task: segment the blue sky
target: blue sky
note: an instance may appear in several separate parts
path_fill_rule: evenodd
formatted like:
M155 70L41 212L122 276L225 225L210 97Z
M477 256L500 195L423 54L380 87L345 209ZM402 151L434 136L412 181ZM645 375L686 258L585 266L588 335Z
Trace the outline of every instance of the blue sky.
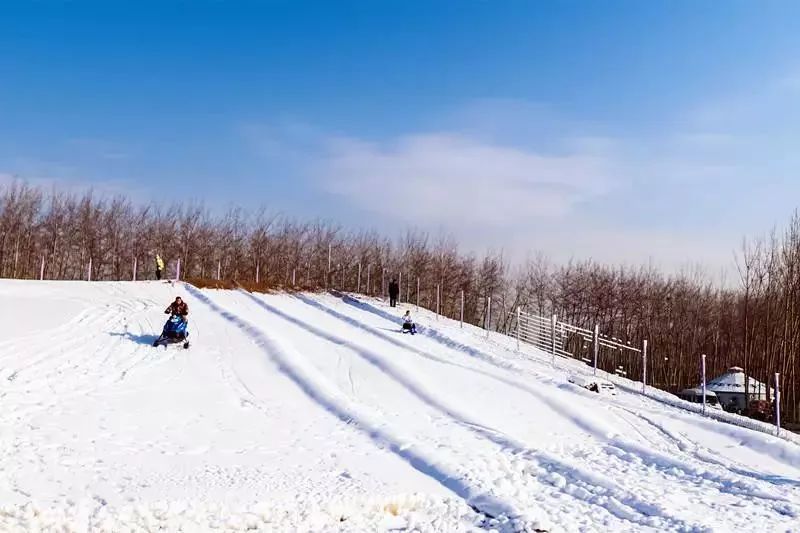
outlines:
M514 259L539 249L556 258L593 257L605 261L654 262L668 268L699 261L713 271L728 266L743 235L762 233L783 222L797 205L800 125L800 3L788 1L590 1L312 2L295 1L225 2L38 1L5 1L0 8L0 179L18 176L38 182L125 192L137 199L198 199L219 210L230 204L267 207L301 217L329 217L353 227L373 227L395 234L410 226L455 234L467 249L502 248Z

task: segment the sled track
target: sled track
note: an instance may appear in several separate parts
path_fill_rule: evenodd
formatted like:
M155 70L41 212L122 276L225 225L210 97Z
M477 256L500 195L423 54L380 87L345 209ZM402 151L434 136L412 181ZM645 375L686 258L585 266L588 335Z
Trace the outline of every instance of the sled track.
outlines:
M104 334L100 339L88 332L77 336L70 329L78 328L82 331L88 331L107 321L109 317L120 318L127 310L126 306L120 306L110 315L107 309L96 308L88 310L69 326L47 336L47 344L43 342L39 346L49 346L38 351L42 356L31 362L14 368L0 388L4 396L13 395L21 395L26 396L41 389L48 389L51 400L46 404L32 407L24 412L18 410L4 413L9 417L30 414L55 407L62 399L90 393L108 382L107 363L112 353L122 361L134 353L135 349L123 349L122 339L115 339L110 346ZM28 351L36 350L37 345L31 346L18 342L7 345L5 350L11 352L24 346ZM60 377L66 375L76 380L63 385ZM67 390L55 390L54 384Z
M592 427L592 422L586 418L582 424L601 442L607 442L601 446L605 464L613 465L607 473L612 476L628 469L624 468L632 461L639 462L643 466L631 473L638 477L656 475L655 483L677 483L679 489L685 486L686 478L702 479L702 490L715 490L722 494L739 498L741 506L746 507L754 500L762 500L762 506L753 509L755 519L764 505L778 515L785 517L800 517L800 508L787 498L771 492L770 487L764 487L764 480L749 478L721 463L714 464L715 468L723 467L725 474L708 472L704 467L693 466L685 461L674 460L657 452L653 452L619 438L607 438L599 428ZM666 513L661 505L655 505L629 495L615 483L596 474L589 474L575 465L567 465L563 460L548 454L536 454L504 435L500 442L490 434L481 434L517 456L523 455L539 464L546 464L548 471L572 480L570 488L575 486L574 480L578 480L589 494L596 494L599 487L601 495L610 497L627 504L607 506L611 512L620 518L643 525L655 525L652 520L638 520L624 507L672 521L668 528L691 529L699 525L686 523ZM297 296L302 302L395 345L404 346L403 342L395 340L376 330L304 296ZM454 413L450 408L439 404L434 407L454 418L462 425L474 431L479 425ZM681 453L685 459L707 465L706 459ZM444 345L456 351L461 351L456 342L448 341ZM428 354L409 346L410 351L429 358ZM364 357L371 357L357 347L349 347ZM582 417L579 412L564 413L571 417ZM587 463L587 467L596 470L598 463ZM340 339L328 339L338 344L348 344ZM746 521L738 526L745 527L750 523ZM437 335L434 340L440 341L443 336ZM395 373L394 377L400 381L404 380ZM470 356L478 350L469 349ZM415 386L404 383L409 389Z
M589 506L586 512L592 512L592 507L601 503L610 502L599 507L611 515L624 522L646 527L665 527L676 530L689 530L697 526L671 515L659 506L645 501L622 488L610 479L591 474L554 456L535 451L497 429L487 427L449 405L446 401L427 390L404 371L378 354L299 320L271 306L258 297L242 291L243 296L251 299L266 311L332 344L345 347L401 385L424 404L450 419L454 423L479 438L493 443L496 447L495 452L504 455L509 466L513 463L515 467L506 466L506 473L516 479L531 477L531 472L538 472L570 481L565 485L538 482L536 475L532 476L537 484L537 491L553 494L559 493L572 499L577 503ZM477 456L470 458L473 463L486 462L488 457ZM357 327L371 332L375 331L358 323ZM395 340L393 344L403 344ZM382 339L386 336L378 333Z
M346 424L353 424L377 444L386 447L413 467L426 475L430 476L453 492L478 512L488 518L503 516L514 518L521 514L517 509L489 495L479 493L456 473L428 458L427 454L415 451L405 443L414 441L410 438L403 437L371 420L372 416L333 390L332 386L303 360L302 356L297 353L293 353L250 323L222 307L193 287L187 286L187 290L199 301L247 334L260 349L276 364L282 373L299 387L306 395L329 413Z
M800 480L793 480L785 477L767 476L749 470L741 464L734 461L725 461L717 457L709 450L700 445L669 430L646 414L618 405L615 409L625 412L649 425L652 429L664 437L662 442L669 442L671 446L667 453L678 453L682 456L690 458L713 469L723 469L740 477L762 485L794 486L800 489Z

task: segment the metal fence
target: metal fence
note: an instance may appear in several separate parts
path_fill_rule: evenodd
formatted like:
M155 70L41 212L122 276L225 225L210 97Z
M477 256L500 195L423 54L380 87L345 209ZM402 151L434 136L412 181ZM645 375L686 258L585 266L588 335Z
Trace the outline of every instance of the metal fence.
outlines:
M558 320L556 314L549 317L526 313L518 309L516 321L516 333L518 341L525 342L557 357L578 359L593 367L595 373L599 370L627 378L631 368L636 368L641 375L643 387L646 383L647 349L647 341L643 342L642 349L620 339L601 334L597 325L593 331Z
M800 437L781 430L779 405L776 411L774 425L720 410L706 409L705 402L701 404L690 403L667 392L652 388L647 392L647 340L642 341L642 347L638 348L620 339L601 334L598 326L590 330L559 321L556 315L548 317L526 313L517 308L516 319L516 331L508 334L516 334L517 343L524 342L552 355L554 364L556 357L577 359L592 367L594 375L602 371L620 387L631 392L638 392L664 403L732 424L780 436L787 440L800 444ZM639 381L628 375L630 367L635 367L639 372ZM775 374L775 391L779 394L779 374ZM702 381L705 384L705 368L703 364Z

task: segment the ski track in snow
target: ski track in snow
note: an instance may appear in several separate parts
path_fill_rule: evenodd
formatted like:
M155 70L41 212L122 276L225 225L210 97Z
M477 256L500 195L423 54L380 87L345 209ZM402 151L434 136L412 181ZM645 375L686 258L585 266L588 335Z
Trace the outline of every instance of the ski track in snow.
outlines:
M417 313L419 336L399 335L401 308L391 309L376 300L320 295L258 295L240 291L202 290L176 283L0 282L0 297L25 308L52 307L52 326L38 329L29 322L43 317L6 316L11 325L0 337L0 531L71 530L75 531L164 530L362 531L372 530L467 531L487 528L502 531L800 531L800 447L770 436L701 417L622 390L614 397L602 397L566 383L567 372L585 370L531 349L516 353L515 340L495 335L422 312ZM190 304L192 349L150 347L164 320L162 310L178 291Z
M590 417L581 423L598 441L607 441L609 444L600 448L607 456L622 458L626 463L639 462L649 470L657 470L660 474L660 479L652 481L662 489L669 480L664 478L675 477L683 485L689 482L704 481L701 485L705 495L707 490L715 490L726 495L741 496L741 501L735 504L744 507L750 504L753 499L766 501L774 513L797 519L800 508L795 501L776 494L761 481L770 484L797 484L783 478L776 479L741 470L730 463L710 458L710 453L697 452L683 455L682 460L676 460L657 451L648 450L639 445L618 437L609 438L605 436L600 428L592 427L593 423ZM422 332L438 342L458 351L462 351L493 364L499 362L494 358L479 350L454 341L433 328L426 328ZM380 309L352 301L348 302L367 310L390 321L396 321L392 316ZM743 517L732 527L745 528L752 524L750 520L760 516L760 509L754 509L751 518ZM706 471L709 466L721 466L736 475L722 475ZM624 465L611 463L614 467L609 472L610 476L618 475ZM565 416L580 417L581 413L565 405L570 413L565 412ZM686 459L699 461L704 464L697 466L690 464ZM502 361L499 366L506 368L510 366L507 361ZM596 459L590 464L596 468L597 464ZM641 477L643 472L636 472L637 477ZM307 300L310 305L320 306ZM327 308L330 314L338 315ZM636 432L642 435L637 427ZM653 421L647 421L650 426Z

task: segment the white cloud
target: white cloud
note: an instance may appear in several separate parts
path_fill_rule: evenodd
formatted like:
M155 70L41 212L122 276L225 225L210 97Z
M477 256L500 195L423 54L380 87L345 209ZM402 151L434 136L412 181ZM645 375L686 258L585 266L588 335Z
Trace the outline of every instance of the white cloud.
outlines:
M544 252L547 256L558 262L565 262L571 259L590 259L607 264L642 265L649 264L672 273L688 266L701 265L709 275L716 276L723 270L732 271L733 252L742 235L731 232L722 232L706 229L691 231L647 229L632 227L615 227L589 220L572 220L567 223L536 232L517 231L501 238L507 248L517 253L508 255L514 260L522 259L530 249Z
M614 164L609 155L597 149L592 143L563 155L551 155L476 139L461 134L444 132L408 135L384 144L341 138L329 140L314 170L322 187L368 211L379 212L407 223L477 226L486 224L501 227L539 218L565 217L571 214L579 204L607 193L615 187Z
M131 181L121 180L89 180L78 177L74 177L73 173L65 174L51 174L44 172L17 172L13 173L0 171L0 185L10 185L15 182L23 182L46 191L55 190L77 194L81 194L91 190L99 196L125 196L135 201L146 201L148 197L144 190Z
M437 125L378 140L330 134L306 125L249 130L248 142L269 157L287 156L305 180L302 184L338 197L337 212L369 212L371 226L404 228L413 226L432 231L449 231L469 249L503 248L509 257L521 259L531 250L541 250L558 259L590 257L607 262L654 263L672 271L689 263L703 263L712 274L723 267L733 270L733 253L744 236L762 234L788 217L800 197L800 158L794 148L799 141L800 77L784 76L772 82L766 82L713 98L684 112L675 109L674 120L659 131L638 136L617 124L613 135L606 126L562 117L548 107L511 100L485 100L464 106L460 111L426 119Z

